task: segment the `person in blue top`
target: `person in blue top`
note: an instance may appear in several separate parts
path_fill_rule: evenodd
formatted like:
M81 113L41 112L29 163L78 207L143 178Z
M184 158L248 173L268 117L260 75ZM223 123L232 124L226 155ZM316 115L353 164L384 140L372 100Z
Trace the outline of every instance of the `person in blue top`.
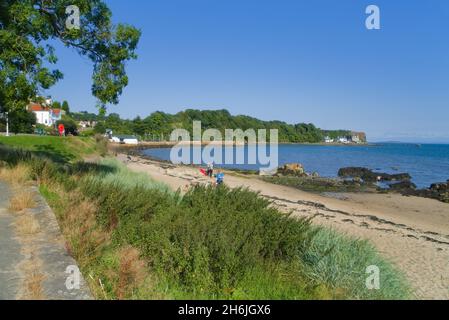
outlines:
M218 169L216 176L215 174L216 181L216 185L218 186L223 184L224 180L224 173L223 173L219 170Z

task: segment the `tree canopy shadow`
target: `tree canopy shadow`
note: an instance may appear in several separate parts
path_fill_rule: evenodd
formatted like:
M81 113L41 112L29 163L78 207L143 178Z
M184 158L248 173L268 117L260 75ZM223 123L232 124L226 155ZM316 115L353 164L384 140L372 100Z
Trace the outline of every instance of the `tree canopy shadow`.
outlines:
M19 164L21 162L31 162L34 160L39 160L48 161L54 164L67 173L72 174L84 175L87 174L104 174L116 172L117 168L102 164L96 163L89 163L81 161L73 163L70 161L74 160L74 157L66 153L62 153L54 148L53 146L38 146L36 151L25 150L4 145L0 143L0 161L3 161L12 166Z

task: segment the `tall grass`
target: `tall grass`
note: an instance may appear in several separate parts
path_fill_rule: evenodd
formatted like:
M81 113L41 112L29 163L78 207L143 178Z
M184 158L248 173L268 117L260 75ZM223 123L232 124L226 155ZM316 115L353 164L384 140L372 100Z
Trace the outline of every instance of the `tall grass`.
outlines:
M199 186L193 188L182 196L145 175L130 172L122 165L113 160L106 160L98 164L72 164L62 165L38 159L25 159L32 177L40 182L40 189L56 212L68 244L68 248L80 264L97 298L143 299L148 298L191 299L399 299L407 298L408 288L400 274L386 261L380 257L369 243L349 238L331 230L315 226L307 219L294 219L270 206L270 202L246 189L230 189L224 186L216 188ZM377 265L381 271L381 290L368 290L365 285L366 268L371 265Z
M406 299L410 293L408 287L404 285L406 282L405 277L401 274L387 261L379 255L375 249L368 241L355 239L343 235L333 230L326 228L318 228L318 232L314 236L308 249L302 257L305 274L307 277L319 283L326 283L330 285L332 289L343 290L345 295L355 299ZM379 290L367 290L365 283L368 276L366 268L370 266L375 266L379 268L380 272L380 286Z
M98 164L111 169L95 175L90 175L86 178L91 182L100 182L106 185L114 185L118 188L131 189L138 187L151 190L151 189L162 190L160 191L171 192L168 186L162 183L156 181L150 178L147 174L143 173L137 173L129 170L121 163L113 159L109 158L110 159L103 159Z

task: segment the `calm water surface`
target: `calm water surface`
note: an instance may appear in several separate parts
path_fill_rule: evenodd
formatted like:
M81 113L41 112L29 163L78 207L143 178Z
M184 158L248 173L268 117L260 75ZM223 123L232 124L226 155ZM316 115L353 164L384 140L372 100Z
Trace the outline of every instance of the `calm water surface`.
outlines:
M449 145L429 144L418 145L414 144L398 144L379 144L367 146L335 146L301 145L279 145L279 165L296 162L303 164L307 172L316 172L325 177L336 177L339 168L353 166L367 167L373 170L390 173L407 172L412 176L414 183L421 187L426 187L435 182L444 182L449 179ZM161 148L159 149L147 149L142 152L150 156L164 160L170 160L170 148ZM246 164L240 165L224 165L221 167L247 169L259 169L260 165ZM227 148L233 148L236 155L236 148L243 148L246 153L249 147L224 147L223 155Z

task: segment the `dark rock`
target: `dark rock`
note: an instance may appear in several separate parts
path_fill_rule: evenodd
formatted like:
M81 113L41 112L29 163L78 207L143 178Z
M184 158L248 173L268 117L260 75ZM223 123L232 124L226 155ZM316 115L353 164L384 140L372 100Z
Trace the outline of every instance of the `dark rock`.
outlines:
M429 190L433 195L433 197L443 202L448 202L449 204L449 180L445 183L436 183L431 185L429 189Z
M430 186L430 188L422 189L414 189L410 188L396 189L398 191L403 195L414 196L429 198L437 200L444 202L449 203L449 181L446 183L435 183Z
M392 174L381 173L383 174L380 175L383 181L410 181L411 179L411 178L410 174L406 173Z
M444 192L449 191L449 183L435 183L430 186L430 190L438 192Z
M344 178L359 178L364 180L365 181L375 181L377 180L377 176L370 170L366 168L360 167L349 167L345 168L341 168L338 172L338 176Z
M411 177L408 173L390 174L378 172L374 172L369 169L361 167L349 167L345 168L341 168L338 173L339 176L345 178L359 178L366 182L389 181L410 181Z
M405 180L407 181L403 181L389 185L390 190L400 191L405 190L416 190L417 186L413 183L411 181Z
M363 180L359 177L355 177L352 179L355 183L362 184L363 182Z

